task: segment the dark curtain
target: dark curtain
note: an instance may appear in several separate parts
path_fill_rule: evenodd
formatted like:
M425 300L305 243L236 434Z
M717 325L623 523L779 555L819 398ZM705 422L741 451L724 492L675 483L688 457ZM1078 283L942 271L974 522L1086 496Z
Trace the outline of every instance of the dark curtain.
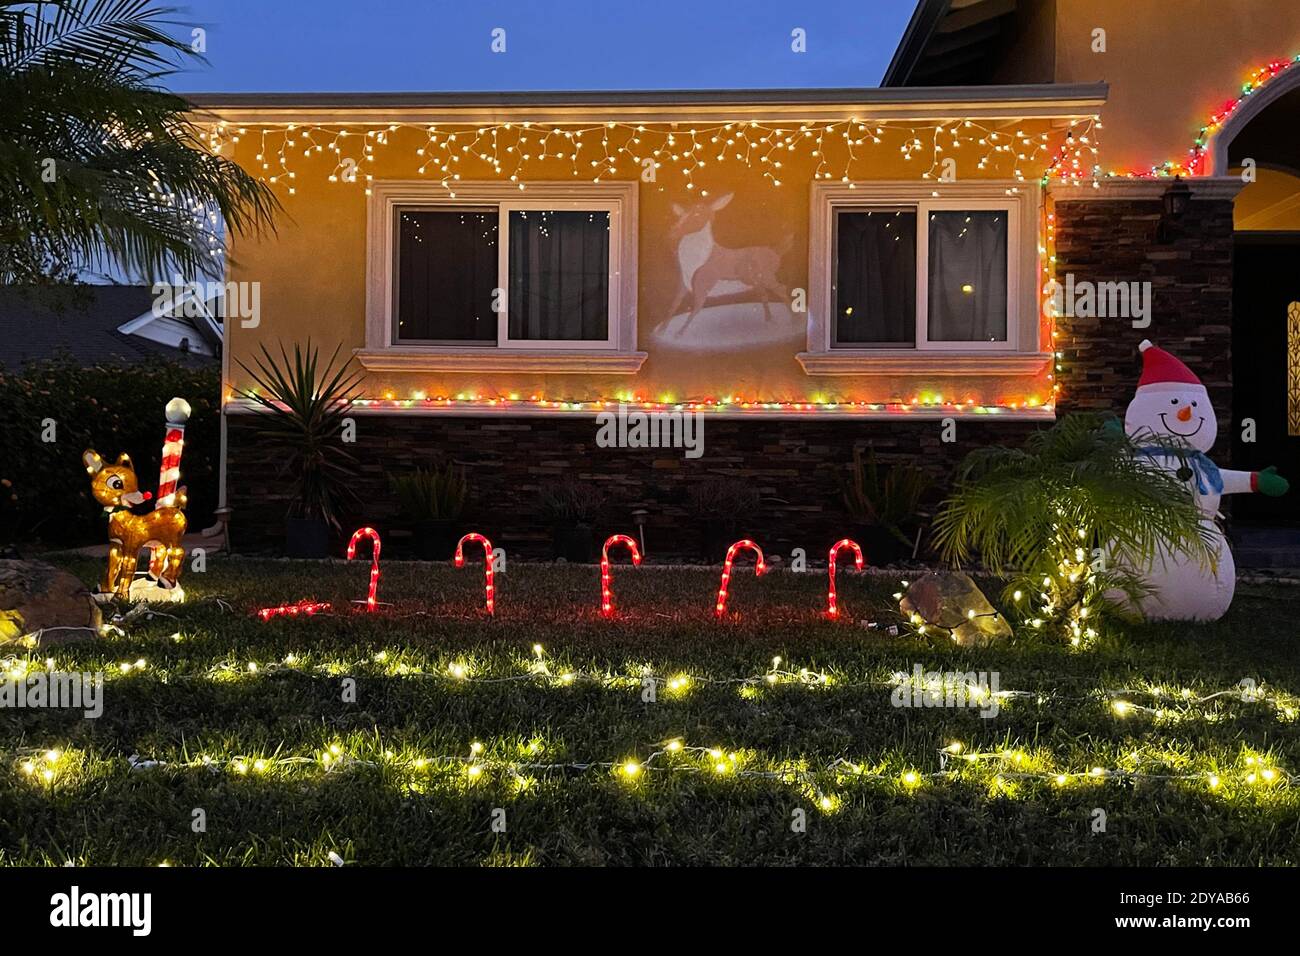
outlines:
M914 345L916 308L916 215L914 211L895 210L839 211L836 217L836 261L834 345L842 347L867 344Z
M1007 232L1006 213L998 211L932 213L930 218L928 336L931 341L1007 341Z
M512 339L556 340L605 340L608 336L608 321L610 216L608 212L538 211L511 211L509 218L509 334Z
M399 212L396 340L495 342L497 338L497 317L492 308L493 292L497 285L497 252L498 212L494 209L475 210L429 210Z

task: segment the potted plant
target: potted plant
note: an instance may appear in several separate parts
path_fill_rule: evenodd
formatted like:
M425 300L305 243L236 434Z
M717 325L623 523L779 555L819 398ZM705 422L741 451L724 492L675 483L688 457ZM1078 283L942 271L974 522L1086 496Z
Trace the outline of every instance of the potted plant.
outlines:
M750 533L742 526L752 519L760 504L760 496L748 481L733 478L713 477L694 485L687 492L687 507L700 528L701 555L706 562L721 562L729 547L743 533Z
M552 525L554 556L574 563L592 563L596 557L593 536L593 525L604 503L603 497L594 489L571 482L551 482L542 486L539 495L539 513Z
M841 482L844 505L856 525L855 532L858 542L864 547L867 559L874 565L885 565L912 557L916 546L916 536L921 524L919 508L922 499L933 483L920 469L910 465L895 465L883 470L878 465L873 448L869 447L865 457L860 447L855 449L849 479Z
M416 556L424 560L449 560L452 556L459 537L458 526L468 495L468 483L463 470L450 464L441 468L418 469L409 474L390 477L390 487L397 500L400 513L413 526Z
M345 421L361 374L348 372L346 360L338 363L339 347L321 369L318 350L308 341L305 348L295 344L291 360L282 343L278 360L263 345L253 367L239 361L257 387L240 391L241 396L255 403L264 419L262 434L270 446L285 450L278 469L292 493L286 519L286 554L291 557L320 558L329 554L329 532L340 530L339 511L358 499L352 487L358 474L358 462L341 441Z

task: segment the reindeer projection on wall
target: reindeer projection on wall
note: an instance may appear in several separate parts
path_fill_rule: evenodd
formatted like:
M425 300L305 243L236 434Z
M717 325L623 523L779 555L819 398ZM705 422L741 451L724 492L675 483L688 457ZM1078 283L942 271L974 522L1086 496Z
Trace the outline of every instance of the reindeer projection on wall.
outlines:
M712 232L715 215L731 203L734 194L728 193L713 199L703 199L685 206L674 203L671 207L676 218L668 233L669 241L676 244L682 286L668 314L675 318L689 296L692 308L675 332L676 337L682 336L705 307L710 297L755 295L762 308L766 322L771 323L773 319L770 302L788 303L790 292L779 280L777 275L784 254L789 251L792 239L788 233L778 247L752 246L735 248L718 245Z

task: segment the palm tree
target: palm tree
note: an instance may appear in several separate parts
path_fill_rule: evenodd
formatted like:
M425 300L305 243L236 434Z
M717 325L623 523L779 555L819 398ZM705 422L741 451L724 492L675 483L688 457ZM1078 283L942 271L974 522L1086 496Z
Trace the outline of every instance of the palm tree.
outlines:
M1083 413L1064 416L1053 427L1034 433L1022 449L989 447L973 450L958 467L953 490L934 521L934 540L943 557L958 565L978 555L991 573L1008 578L1007 594L1036 627L1063 628L1076 644L1094 635L1090 608L1114 606L1107 593L1123 592L1132 603L1149 590L1138 573L1161 548L1212 568L1215 557L1209 533L1185 484L1167 472L1152 466L1118 422Z
M271 190L231 161L210 152L190 118L187 101L157 85L184 60L197 57L188 45L168 35L173 9L155 6L148 0L0 0L0 284L48 283L74 278L78 266L113 259L134 276L150 279L176 272L189 277L220 274L221 238L214 227L221 219L231 230L259 232L271 227L279 205Z

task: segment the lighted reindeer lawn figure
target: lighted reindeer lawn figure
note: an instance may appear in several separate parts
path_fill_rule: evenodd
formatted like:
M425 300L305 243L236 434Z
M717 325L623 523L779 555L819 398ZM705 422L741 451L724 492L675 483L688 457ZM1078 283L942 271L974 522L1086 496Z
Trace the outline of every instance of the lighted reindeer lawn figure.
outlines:
M184 595L178 580L185 551L181 542L187 526L184 510L187 503L186 489L178 484L186 425L192 410L184 399L174 398L165 406L166 422L157 500L153 512L139 516L129 510L151 499L151 493L140 491L131 459L123 452L111 466L93 449L83 452L83 461L91 478L92 494L108 515L110 547L106 572L99 593L129 599L180 601ZM151 548L148 580L133 585L140 550Z
M91 478L92 494L107 512L110 544L106 573L100 587L101 592L129 600L140 551L147 547L151 549L149 577L164 589L176 589L185 551L180 543L188 525L183 510L187 502L185 487L178 488L174 495L174 505L159 507L147 514L135 515L130 509L149 500L152 493L138 491L138 482L130 457L123 452L113 464L108 464L92 449L83 453L83 461Z

